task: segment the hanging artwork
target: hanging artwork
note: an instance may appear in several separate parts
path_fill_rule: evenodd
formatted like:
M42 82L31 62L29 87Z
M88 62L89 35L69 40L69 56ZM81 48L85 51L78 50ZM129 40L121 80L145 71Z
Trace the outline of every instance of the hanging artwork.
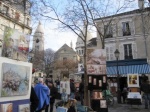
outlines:
M63 107L57 107L56 112L67 112L69 110L67 108Z
M11 58L12 59L16 59L24 61L27 61L27 57L29 50L29 48L30 36L22 33L17 30L7 27L5 27L4 35L3 40L2 56L5 57Z
M70 82L68 81L61 81L60 84L60 93L64 93L63 92L64 89L66 93L69 94L70 94Z
M7 103L5 104L1 104L1 111L0 112L13 112L13 104L11 103Z
M89 83L92 83L92 78L93 77L89 76Z
M97 81L95 77L93 80L93 85L96 85L96 81Z
M105 49L87 49L87 73L90 74L96 74L97 75L106 74L106 53Z
M92 94L92 99L98 100L99 99L103 99L103 97L102 92L98 91L93 91Z
M1 70L0 78L1 76L0 85L0 102L3 101L7 101L9 98L9 102L11 100L25 99L28 99L30 96L31 81L32 75L32 64L30 63L18 61L10 59L0 57L0 72Z
M106 83L106 76L103 76L103 83Z
M30 112L30 105L28 104L22 104L24 105L19 105L19 112Z
M107 105L106 100L100 100L100 108L107 108Z
M102 87L102 82L103 81L99 80L99 87Z
M129 74L127 75L128 81L128 87L139 87L139 75L137 74Z

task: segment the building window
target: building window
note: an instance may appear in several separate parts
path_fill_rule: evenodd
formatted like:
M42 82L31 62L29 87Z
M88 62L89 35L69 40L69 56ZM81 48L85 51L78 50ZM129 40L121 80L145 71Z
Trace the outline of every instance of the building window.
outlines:
M133 59L132 48L132 44L124 44L124 59Z
M82 49L82 54L83 56L84 52Z
M67 60L67 57L63 57L63 66L66 62Z
M8 10L9 8L8 7L4 5L3 8L3 14L6 14L4 15L8 14Z
M110 25L105 25L104 28L104 32L105 38L112 38L113 36L112 26Z
M129 27L129 22L123 22L122 25L123 36L127 36L131 35L130 26Z
M38 50L39 50L39 46L35 46L35 49Z
M106 57L108 61L114 60L114 51L113 47L106 47Z

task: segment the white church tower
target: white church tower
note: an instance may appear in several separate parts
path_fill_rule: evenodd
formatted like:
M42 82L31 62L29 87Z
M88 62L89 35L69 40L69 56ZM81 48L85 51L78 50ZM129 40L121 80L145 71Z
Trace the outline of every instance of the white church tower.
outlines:
M44 51L44 32L41 22L39 22L39 23L36 30L34 34L33 41L33 47L32 47L34 52L39 51Z

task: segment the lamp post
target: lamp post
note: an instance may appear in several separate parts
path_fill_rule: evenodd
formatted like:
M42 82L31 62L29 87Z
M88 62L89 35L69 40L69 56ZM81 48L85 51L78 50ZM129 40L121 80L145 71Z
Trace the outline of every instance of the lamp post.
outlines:
M121 97L120 84L120 77L118 67L118 61L120 53L118 49L116 49L114 53L117 61L117 102L120 103L121 103Z

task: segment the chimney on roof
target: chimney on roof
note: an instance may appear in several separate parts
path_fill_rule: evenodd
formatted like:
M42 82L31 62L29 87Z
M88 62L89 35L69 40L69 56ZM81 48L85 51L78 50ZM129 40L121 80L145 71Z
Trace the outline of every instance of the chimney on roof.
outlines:
M138 0L138 3L139 9L144 9L144 0Z

